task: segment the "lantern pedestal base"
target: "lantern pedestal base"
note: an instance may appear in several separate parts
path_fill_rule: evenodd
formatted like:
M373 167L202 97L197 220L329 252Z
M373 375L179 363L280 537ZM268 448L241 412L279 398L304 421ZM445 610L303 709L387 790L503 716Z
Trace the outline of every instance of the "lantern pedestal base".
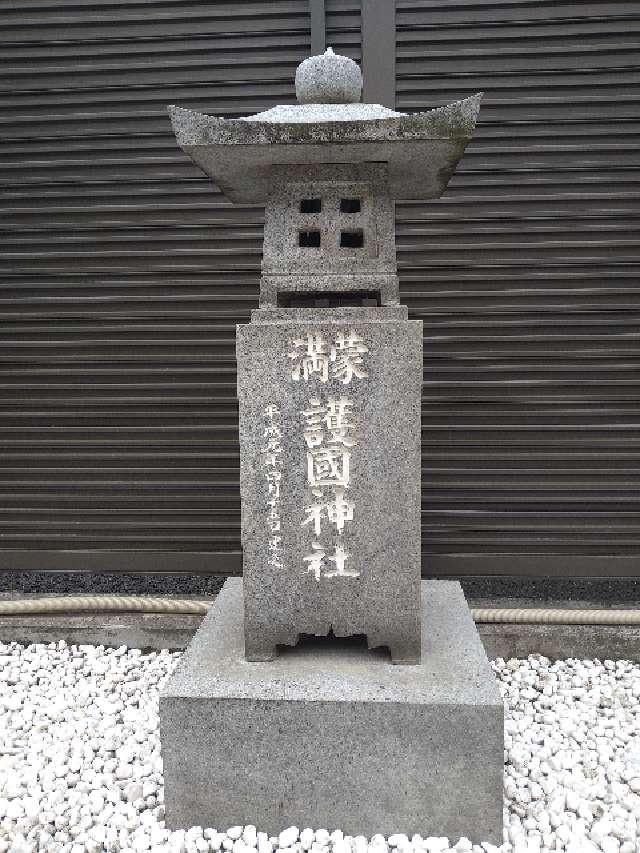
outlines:
M250 664L244 657L242 579L229 579L161 695L160 710L167 827L253 825L273 835L289 826L340 829L351 835L402 832L458 838L464 835L475 841L502 843L503 707L496 683L458 582L422 581L423 644L421 664L409 666L392 665L388 654L352 640L313 639L281 651L274 661Z

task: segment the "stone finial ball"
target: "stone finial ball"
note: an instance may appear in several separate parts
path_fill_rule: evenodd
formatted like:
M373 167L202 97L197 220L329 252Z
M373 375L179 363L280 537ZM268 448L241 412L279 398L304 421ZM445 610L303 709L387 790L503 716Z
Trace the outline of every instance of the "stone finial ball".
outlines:
M362 87L362 74L358 64L348 57L334 53L329 47L324 54L309 57L298 66L295 77L296 96L299 103L340 104L360 102Z

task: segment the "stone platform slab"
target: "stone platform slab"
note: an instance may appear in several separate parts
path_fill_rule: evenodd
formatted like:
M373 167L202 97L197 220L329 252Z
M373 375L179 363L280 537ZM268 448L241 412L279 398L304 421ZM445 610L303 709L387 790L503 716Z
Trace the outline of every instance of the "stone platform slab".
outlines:
M166 822L171 829L196 825L219 828L250 823L272 834L290 825L343 829L348 834L419 833L502 843L503 707L495 681L458 582L422 581L423 641L421 664L411 666L393 665L386 654L349 641L313 640L285 650L273 661L248 663L244 658L242 579L229 579L160 697L161 735L165 782Z

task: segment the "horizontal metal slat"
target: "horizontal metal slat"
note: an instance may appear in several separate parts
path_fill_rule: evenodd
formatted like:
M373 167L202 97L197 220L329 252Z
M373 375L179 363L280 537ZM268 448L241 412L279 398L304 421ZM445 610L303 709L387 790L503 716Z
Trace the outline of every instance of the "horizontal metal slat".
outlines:
M308 50L308 3L232 4L69 0L64 9L46 0L7 5L6 74L0 76L0 100L7 114L0 150L6 209L0 302L0 528L10 566L215 570L214 561L239 568L237 415L232 328L257 301L262 211L230 207L175 147L164 106L168 101L224 116L240 115L293 100L292 71ZM631 3L437 2L398 2L398 108L423 110L485 88L479 130L442 202L398 204L398 251L403 298L425 325L425 395L423 403L423 544L426 571L542 572L633 573L639 567L619 552L640 554L638 483L640 448L637 372L640 323L639 259L633 242L638 220L636 11ZM360 3L326 1L328 38L359 60Z

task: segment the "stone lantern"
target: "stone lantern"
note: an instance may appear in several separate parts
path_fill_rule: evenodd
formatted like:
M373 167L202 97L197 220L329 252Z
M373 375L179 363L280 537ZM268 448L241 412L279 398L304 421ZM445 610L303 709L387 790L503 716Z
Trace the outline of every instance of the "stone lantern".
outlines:
M358 834L391 831L424 832L427 820L439 831L498 839L501 824L502 712L497 690L458 584L420 581L422 327L399 302L395 246L394 200L436 198L442 194L474 130L481 95L428 112L410 115L359 102L363 79L356 63L329 50L302 63L296 72L297 105L276 107L245 119L225 120L170 106L177 142L233 202L266 205L259 308L236 330L240 422L243 580L228 580L161 701L168 821L174 825L264 822L271 832L288 824L338 826ZM459 797L466 784L475 800L467 815L446 798ZM439 767L431 786L421 777L420 761ZM363 648L338 642L338 638L367 638ZM393 804L383 770L398 784ZM463 742L469 757L463 773L459 751ZM234 758L219 742L234 742Z

